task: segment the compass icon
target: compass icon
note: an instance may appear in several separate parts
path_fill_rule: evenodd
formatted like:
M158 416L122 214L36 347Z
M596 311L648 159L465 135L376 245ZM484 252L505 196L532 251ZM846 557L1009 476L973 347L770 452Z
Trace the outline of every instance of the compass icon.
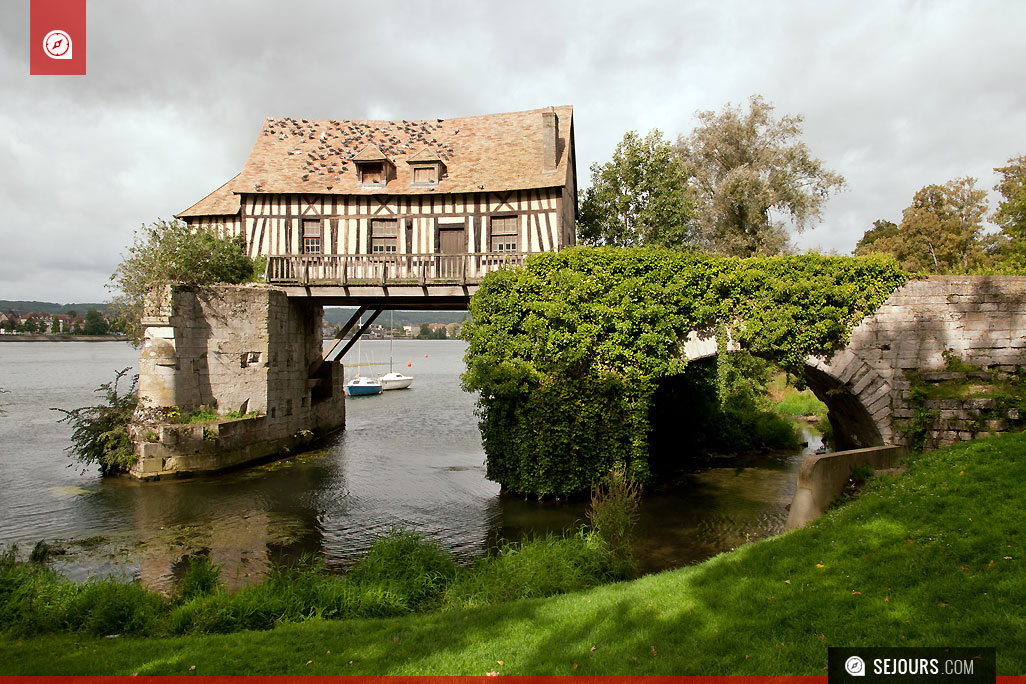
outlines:
M72 41L70 36L66 31L60 30L51 30L44 38L43 45L45 54L52 59L72 59Z

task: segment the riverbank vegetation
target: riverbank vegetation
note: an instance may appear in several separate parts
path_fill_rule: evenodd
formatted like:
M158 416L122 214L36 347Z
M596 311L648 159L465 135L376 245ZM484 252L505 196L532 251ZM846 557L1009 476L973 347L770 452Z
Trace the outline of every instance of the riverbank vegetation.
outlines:
M219 568L202 555L193 556L171 596L150 591L131 581L108 578L79 583L68 582L46 564L51 549L44 541L36 545L26 562L19 561L16 548L8 548L0 556L0 630L17 637L67 632L97 635L160 635L226 633L244 630L262 630L315 618L329 620L398 616L428 610L447 610L493 605L521 599L545 597L580 590L633 576L636 566L630 546L640 493L637 487L622 470L611 472L593 494L588 526L560 536L550 535L502 545L496 552L462 566L435 543L409 530L395 529L378 539L356 565L343 574L329 572L322 562L309 557L290 567L275 567L264 580L231 593L221 587Z
M1019 675L1026 671L1026 578L1020 566L1026 556L1026 535L1020 522L1026 513L1026 474L1020 466L1026 435L1016 432L911 456L906 474L871 478L857 499L832 510L805 529L747 545L694 566L548 598L439 610L390 618L327 620L315 614L298 623L235 634L104 638L81 633L21 638L9 630L0 640L0 661L4 674L397 675L572 674L643 675L823 675L830 646L949 646L953 644L996 646L998 674Z
M535 598L586 589L618 578L608 546L600 536L583 530L563 537L547 536L505 546L465 568L433 543L410 531L396 529L378 539L365 556L346 574L329 573L323 564L310 558L292 566L274 568L263 581L231 593L220 587L219 569L202 556L193 557L173 596L164 596L126 580L108 578L77 583L65 580L43 563L17 561L16 550L8 549L0 560L0 620L8 634L19 637L67 632L96 635L159 635L227 633L245 630L262 630L315 618L329 620L399 616L421 611L491 605L524 598Z
M854 258L811 255L738 259L661 249L621 249L601 247L534 255L523 268L490 273L470 302L464 389L480 393L479 407L488 478L515 492L557 497L585 491L615 464L623 464L635 480L645 483L651 475L649 437L653 429L651 411L660 386L689 372L683 344L691 331L716 336L725 347L728 337L750 355L719 363L713 391L726 418L717 424L738 426L736 440L772 438L782 424L771 413L739 426L740 419L760 412L743 388L760 359L777 363L800 381L806 356L829 354L845 345L852 328L907 279L892 260L884 257ZM705 378L684 381L701 387ZM765 436L750 426L766 427Z

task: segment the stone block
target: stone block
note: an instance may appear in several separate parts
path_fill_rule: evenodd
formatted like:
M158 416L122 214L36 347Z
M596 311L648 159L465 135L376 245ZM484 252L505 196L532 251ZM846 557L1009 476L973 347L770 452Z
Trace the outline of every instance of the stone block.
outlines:
M871 416L877 417L881 417L887 414L889 414L891 409L889 400L887 397L883 397L872 404L866 407Z
M876 375L869 366L864 366L858 373L855 374L851 381L852 385L852 393L858 395L869 386L869 384L876 379Z
M925 408L932 410L955 410L961 408L961 402L956 399L931 399L924 401Z
M970 398L963 401L963 408L970 410L984 410L993 409L996 403L993 398Z
M883 397L888 397L892 389L882 382L865 394L866 398L864 400L865 404L870 405Z
M931 383L936 383L944 381L955 380L964 377L964 373L951 371L922 371L920 374L920 378L926 382Z

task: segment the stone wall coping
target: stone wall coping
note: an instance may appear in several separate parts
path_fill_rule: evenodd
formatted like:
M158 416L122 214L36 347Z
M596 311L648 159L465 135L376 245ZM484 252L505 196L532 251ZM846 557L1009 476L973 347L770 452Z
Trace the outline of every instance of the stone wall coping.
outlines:
M889 467L905 456L905 448L893 444L822 454L811 454L803 460L798 473L798 482L785 527L788 530L802 527L826 511L834 498L841 493L853 469L861 465L869 465L876 469Z

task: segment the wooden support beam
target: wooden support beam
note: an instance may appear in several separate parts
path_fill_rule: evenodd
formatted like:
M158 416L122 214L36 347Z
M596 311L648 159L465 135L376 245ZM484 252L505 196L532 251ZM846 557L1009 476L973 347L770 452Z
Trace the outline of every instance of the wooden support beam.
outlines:
M323 357L324 361L333 360L332 355L344 340L345 336L352 329L367 310L369 305L363 304L358 309L349 320L341 329L336 340L328 350L324 353Z
M383 309L376 309L372 314L366 323L356 332L336 358L342 358L356 343L363 334L383 311Z

